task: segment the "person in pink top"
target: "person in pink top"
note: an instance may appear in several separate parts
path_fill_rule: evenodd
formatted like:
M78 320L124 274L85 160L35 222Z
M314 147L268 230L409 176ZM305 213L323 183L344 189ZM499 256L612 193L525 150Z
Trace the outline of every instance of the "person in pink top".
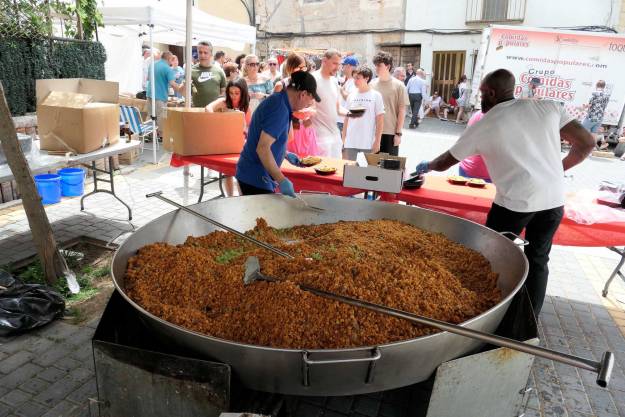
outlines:
M489 173L483 159L480 155L473 155L460 162L458 170L459 170L459 175L470 178L480 178L490 183L491 181ZM478 111L468 120L468 127L476 123L484 117L484 113L482 111Z

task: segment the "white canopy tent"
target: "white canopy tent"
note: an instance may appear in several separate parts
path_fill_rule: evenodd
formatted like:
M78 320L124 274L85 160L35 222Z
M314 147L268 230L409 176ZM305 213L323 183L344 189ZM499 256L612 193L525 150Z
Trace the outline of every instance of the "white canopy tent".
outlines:
M216 47L226 47L237 50L243 50L246 44L250 44L254 50L256 39L256 27L233 22L210 15L197 8L192 6L192 0L187 0L185 9L185 3L179 0L140 0L131 2L127 0L102 0L99 10L102 14L105 28L102 38L110 64L106 66L106 78L120 82L136 83L142 73L142 65L128 64L134 62L130 54L140 57L142 41L135 41L147 35L151 48L155 42L173 45L186 45L185 61L190 61L191 43L196 43L201 40L208 40ZM154 82L153 66L151 66L151 90L155 91ZM190 65L186 65L185 79L190 80ZM190 83L187 83L186 96L190 97ZM156 163L156 149L153 145L153 162ZM155 114L155 101L152 97L152 114ZM156 133L156 123L153 117L153 128ZM126 88L131 84L121 84ZM195 23L192 28L191 17ZM191 101L186 100L187 107ZM126 65L119 65L126 61Z
M186 14L184 4L181 0L165 0L155 1L141 0L137 1L119 0L105 0L100 8L105 26L126 26L135 27L136 33L143 33L148 34L148 25L153 25L153 42L175 45L184 45L186 37ZM217 46L227 47L236 50L243 50L246 44L256 45L256 32L255 27L230 21L210 15L194 6L192 9L194 25L192 32L192 41L208 40Z

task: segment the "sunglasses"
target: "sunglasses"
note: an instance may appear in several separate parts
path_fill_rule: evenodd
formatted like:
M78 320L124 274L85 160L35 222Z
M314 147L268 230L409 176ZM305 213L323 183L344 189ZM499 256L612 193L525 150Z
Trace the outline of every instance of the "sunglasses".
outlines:
M276 63L268 63L269 66L275 66L278 64Z
M259 64L256 62L252 62L254 63L249 63L246 65L251 66L256 66Z

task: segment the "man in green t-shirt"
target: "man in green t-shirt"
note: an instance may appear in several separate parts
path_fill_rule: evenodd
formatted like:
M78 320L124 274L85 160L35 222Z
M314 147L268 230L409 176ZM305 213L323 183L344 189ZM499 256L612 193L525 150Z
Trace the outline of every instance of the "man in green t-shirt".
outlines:
M226 79L222 69L212 63L212 46L210 42L204 41L200 41L197 46L199 63L192 67L192 107L204 107L225 93Z

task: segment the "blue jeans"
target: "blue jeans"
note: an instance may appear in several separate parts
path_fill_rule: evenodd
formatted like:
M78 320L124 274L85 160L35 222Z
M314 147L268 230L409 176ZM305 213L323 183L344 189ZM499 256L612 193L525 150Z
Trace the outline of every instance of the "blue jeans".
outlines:
M590 133L597 133L603 122L599 121L592 121L588 118L585 118L582 123L582 126L586 128Z

